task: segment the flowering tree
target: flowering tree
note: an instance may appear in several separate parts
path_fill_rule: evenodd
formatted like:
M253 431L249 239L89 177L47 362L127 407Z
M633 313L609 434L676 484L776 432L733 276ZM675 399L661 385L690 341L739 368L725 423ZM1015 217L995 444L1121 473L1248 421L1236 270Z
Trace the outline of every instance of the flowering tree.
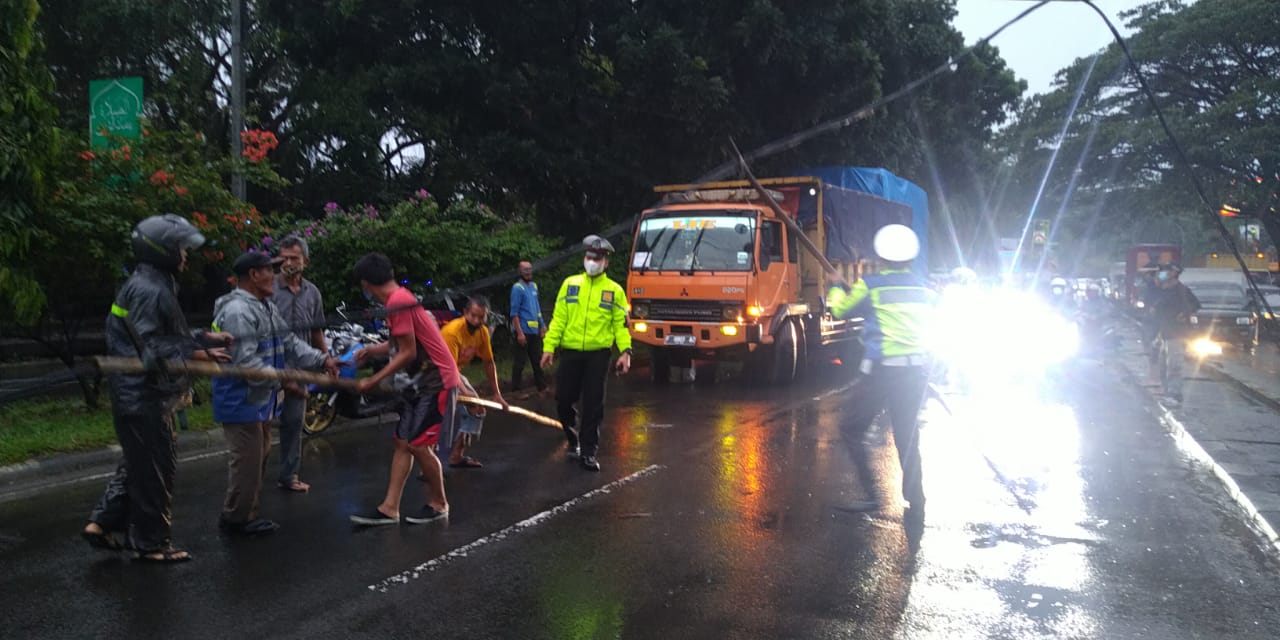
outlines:
M428 192L421 190L383 212L370 205L344 206L332 201L324 207L324 218L293 223L292 230L308 240L313 258L307 276L318 284L330 307L342 300L359 299L360 291L350 274L351 266L363 255L375 251L389 255L401 282L418 291L444 290L505 269L513 269L519 260L539 257L551 251L556 244L535 232L531 223L520 216L500 216L483 204L460 199L442 211Z
M11 334L19 332L44 344L70 367L74 368L74 341L85 321L104 317L116 288L134 264L128 237L133 226L143 218L161 213L175 213L190 219L211 242L189 258L189 268L184 277L184 288L196 289L244 250L258 246L271 232L257 208L232 196L226 185L232 171L243 171L250 182L273 189L283 183L264 159L272 144L258 143L252 157L230 158L222 156L197 133L189 130L164 132L144 128L141 140L112 139L109 149L87 149L83 144L60 153L52 168L48 201L31 223L31 247L27 263L45 299L35 319L0 312L0 328ZM96 404L96 389L82 380L87 403Z

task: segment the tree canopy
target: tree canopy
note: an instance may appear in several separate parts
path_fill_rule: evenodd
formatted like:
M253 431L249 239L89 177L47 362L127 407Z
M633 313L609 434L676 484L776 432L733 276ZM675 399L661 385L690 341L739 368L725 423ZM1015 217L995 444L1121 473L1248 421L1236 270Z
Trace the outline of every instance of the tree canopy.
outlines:
M1280 7L1269 0L1185 3L1179 0L1161 0L1137 8L1125 16L1134 33L1128 40L1133 55L1192 166L1181 165L1118 45L1113 45L1058 72L1054 91L1028 99L1020 109L1016 124L1005 131L1001 141L1008 191L992 191L991 209L1006 212L1006 230L1024 222L1027 212L1056 221L1058 240L1073 246L1077 259L1121 255L1124 244L1145 241L1179 241L1188 255L1222 248L1207 212L1192 189L1191 171L1205 184L1214 211L1221 205L1236 206L1244 217L1261 220L1271 239L1280 238L1280 215L1276 215L1280 190L1280 126L1275 117L1280 100Z
M281 143L272 160L290 186L279 192L250 192L260 209L318 213L326 201L391 204L422 187L436 195L444 209L453 197L468 197L496 208L529 211L540 230L559 235L614 223L648 203L653 184L688 180L726 159L725 144L730 135L747 149L851 110L911 80L963 50L963 38L951 25L955 0L807 0L803 2L713 0L695 5L672 0L570 2L563 0L443 0L427 3L350 0L254 0L247 2L248 123L275 132ZM129 73L148 79L148 114L158 126L193 126L213 141L226 141L229 21L226 3L199 0L155 6L124 0L50 2L45 24L64 122L77 124L87 79ZM1022 89L993 48L985 47L950 74L868 121L771 159L759 171L784 171L825 163L883 166L928 186L931 174L959 189L994 125L1003 121Z

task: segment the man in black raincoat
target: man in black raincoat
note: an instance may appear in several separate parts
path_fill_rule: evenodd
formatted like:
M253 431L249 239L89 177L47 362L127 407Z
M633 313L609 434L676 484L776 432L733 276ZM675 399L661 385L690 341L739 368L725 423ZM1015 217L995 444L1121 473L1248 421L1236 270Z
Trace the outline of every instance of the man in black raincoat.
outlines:
M174 359L227 359L226 353L212 346L230 344L231 335L191 333L177 301L176 274L186 268L187 252L203 245L205 238L189 221L172 213L147 218L136 225L130 239L138 264L115 298L105 325L107 355L142 359L149 371L144 374L111 374L110 393L114 426L124 456L81 534L93 547L110 550L129 549L138 552L138 560L165 563L188 561L193 556L171 545L172 493L176 464L174 414L191 383L179 372L171 371L164 363ZM123 542L114 534L124 533Z

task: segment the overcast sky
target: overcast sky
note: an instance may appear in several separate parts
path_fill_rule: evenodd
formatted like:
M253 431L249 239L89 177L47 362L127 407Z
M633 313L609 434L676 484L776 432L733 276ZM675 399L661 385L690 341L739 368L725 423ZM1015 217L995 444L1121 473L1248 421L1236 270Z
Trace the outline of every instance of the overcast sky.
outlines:
M1104 23L1088 6L1073 2L1055 2L1039 9L1006 30L992 41L1008 64L1019 78L1028 81L1028 93L1043 93L1049 89L1055 73L1078 58L1092 54L1110 42L1112 38ZM1035 3L1026 0L958 0L955 26L963 33L968 45L983 37ZM1097 4L1126 35L1119 13L1150 1L1146 0L1094 0Z

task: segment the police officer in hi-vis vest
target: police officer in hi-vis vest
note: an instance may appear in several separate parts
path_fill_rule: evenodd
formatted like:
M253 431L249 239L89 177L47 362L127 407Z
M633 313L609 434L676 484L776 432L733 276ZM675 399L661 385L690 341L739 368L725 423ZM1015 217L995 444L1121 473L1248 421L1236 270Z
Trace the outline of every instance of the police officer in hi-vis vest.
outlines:
M861 445L864 434L878 415L887 411L903 472L902 489L908 504L906 516L918 520L922 517L924 500L922 487L917 418L926 392L929 372L929 358L925 348L924 327L933 309L934 293L908 268L919 251L919 239L909 227L894 223L881 228L874 237L873 248L883 267L879 273L865 275L850 287L835 274L829 274L835 284L828 293L827 305L836 318L861 317L865 319L863 334L865 354L860 366L861 378L853 389L843 425L844 437L860 451L865 472L869 467L866 447ZM874 499L849 506L851 511L876 511L887 506Z
M631 362L631 338L626 323L628 308L624 288L605 275L609 255L614 249L606 239L596 235L585 237L584 272L565 278L558 292L552 319L545 337L541 364L544 369L551 366L555 353L559 348L561 360L556 376L556 397L559 415L568 443L568 457L579 457L583 469L599 471L601 467L596 459L604 410L605 387L614 344L621 352L615 367L623 375L629 370ZM573 406L581 398L581 423Z

